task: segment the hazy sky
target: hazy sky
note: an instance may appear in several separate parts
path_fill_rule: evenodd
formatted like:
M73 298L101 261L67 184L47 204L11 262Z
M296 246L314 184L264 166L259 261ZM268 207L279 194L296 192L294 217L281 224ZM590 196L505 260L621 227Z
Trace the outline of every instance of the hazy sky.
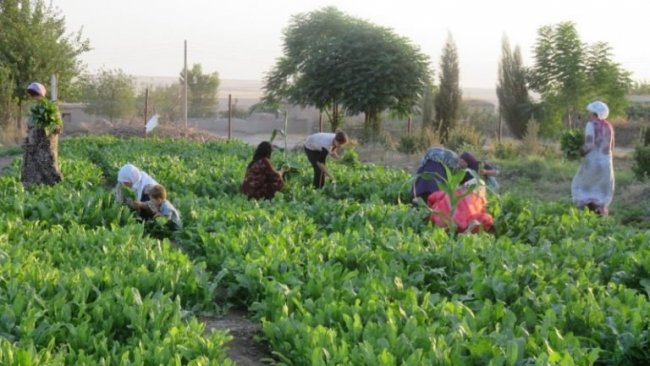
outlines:
M183 40L188 41L188 64L201 63L205 72L217 71L222 79L240 79L261 80L282 53L282 31L288 24L292 15L312 11L331 4L348 14L394 30L398 34L409 38L431 59L435 71L439 69L440 54L449 31L458 46L462 87L495 87L502 35L506 34L512 44L521 46L525 65L531 65L531 54L538 27L565 21L573 21L582 40L589 43L604 41L613 47L614 60L633 73L633 79L650 81L650 52L647 46L647 24L650 13L650 0L598 0L584 1L562 0L419 0L173 0L51 0L65 17L68 30L75 31L83 27L83 34L90 39L92 50L81 57L91 71L106 68L120 68L133 76L177 76L183 66Z

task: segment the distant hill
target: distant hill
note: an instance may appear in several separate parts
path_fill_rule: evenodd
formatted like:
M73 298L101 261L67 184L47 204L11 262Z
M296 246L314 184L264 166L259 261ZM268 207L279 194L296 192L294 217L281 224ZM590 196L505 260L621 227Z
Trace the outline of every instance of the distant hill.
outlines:
M262 95L262 90L263 82L258 80L221 79L221 83L219 87L219 99L227 99L229 93L233 99L238 99L241 104L249 105L257 102ZM496 90L489 88L469 88L463 88L463 97L469 99L477 99L487 101L496 105L497 101ZM143 88L147 86L163 86L172 84L178 82L178 77L163 77L141 76L134 77L138 88Z

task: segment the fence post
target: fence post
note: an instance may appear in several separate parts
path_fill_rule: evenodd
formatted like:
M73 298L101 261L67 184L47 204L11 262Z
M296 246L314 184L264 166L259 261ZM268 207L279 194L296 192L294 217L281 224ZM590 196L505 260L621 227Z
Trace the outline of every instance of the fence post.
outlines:
M146 128L148 113L148 88L146 88L145 91L144 111L144 118L145 134L145 138L147 134L146 129Z

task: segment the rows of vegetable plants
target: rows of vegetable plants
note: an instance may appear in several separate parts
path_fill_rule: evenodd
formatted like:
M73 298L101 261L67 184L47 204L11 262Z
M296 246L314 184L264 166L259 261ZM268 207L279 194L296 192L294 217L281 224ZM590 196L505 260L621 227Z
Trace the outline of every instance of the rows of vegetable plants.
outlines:
M226 362L223 343L228 339L222 332L206 336L191 314L199 310L218 312L229 306L243 306L260 322L277 363L287 365L540 365L645 364L650 358L649 333L650 325L650 232L626 227L555 202L532 202L517 196L491 197L491 209L495 217L494 232L474 235L452 235L427 223L425 210L404 203L411 177L407 172L358 162L351 153L344 162L330 165L338 181L317 192L310 187L311 168L302 154L275 152L274 165L289 164L300 168L286 183L285 189L270 201L250 201L237 193L253 148L235 141L202 143L179 140L131 139L97 136L64 140L60 152L65 184L24 192L18 182L17 165L8 177L0 178L3 224L0 242L4 257L0 294L6 307L27 304L2 324L0 354L28 355L39 361L164 364L195 362ZM176 233L153 233L114 203L108 191L120 166L128 161L142 168L167 187L171 199L183 215L184 229ZM16 300L17 294L29 300Z

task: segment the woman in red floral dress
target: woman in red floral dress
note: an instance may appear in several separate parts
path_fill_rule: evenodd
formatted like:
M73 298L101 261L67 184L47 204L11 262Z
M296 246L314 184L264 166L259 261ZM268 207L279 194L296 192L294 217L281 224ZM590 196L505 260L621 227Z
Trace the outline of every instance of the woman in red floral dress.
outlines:
M273 167L271 161L271 154L273 150L273 146L267 141L263 141L257 147L253 157L252 161L248 164L244 180L240 188L240 192L252 199L257 199L262 198L271 199L277 191L281 190L283 186L283 177L284 173L282 170L276 171Z

